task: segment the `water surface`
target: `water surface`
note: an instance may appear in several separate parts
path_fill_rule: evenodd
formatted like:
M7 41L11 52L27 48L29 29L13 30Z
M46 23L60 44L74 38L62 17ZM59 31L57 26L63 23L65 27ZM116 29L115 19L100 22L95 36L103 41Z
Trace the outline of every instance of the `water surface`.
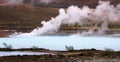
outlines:
M23 51L19 52L21 51L14 51L10 52L4 51L0 51L0 56L9 56L13 55L11 56L16 55L39 55L50 54L48 53L36 52Z
M10 43L15 49L18 48L31 48L32 46L36 46L40 48L44 48L52 50L65 50L65 46L72 46L76 49L85 49L94 48L102 50L106 48L111 48L115 50L120 50L120 38L118 37L97 37L93 36L89 37L79 36L32 36L30 37L18 37L4 38L0 38L0 47L4 47L3 43L5 43L9 45Z

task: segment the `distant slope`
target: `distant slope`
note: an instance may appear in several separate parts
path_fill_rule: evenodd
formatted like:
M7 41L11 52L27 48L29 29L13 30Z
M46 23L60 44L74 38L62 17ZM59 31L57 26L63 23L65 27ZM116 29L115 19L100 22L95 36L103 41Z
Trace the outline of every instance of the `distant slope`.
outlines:
M56 3L56 1L51 3L45 4L47 3L43 4L45 3L37 3L34 5L39 5L37 6L42 5L43 5L55 7L65 7L65 8L71 5L76 5L80 7L87 6L92 7L90 8L95 8L98 4L98 3L100 0L58 0ZM103 1L110 1L112 5L113 4L115 5L119 3L120 3L120 0L102 0Z
M0 29L5 29L3 28L7 29L22 28L34 28L38 26L40 26L42 20L48 20L52 17L55 17L58 13L58 9L54 8L42 7L31 8L24 6L16 6L12 7L0 7Z
M30 4L28 3L33 4L36 6L42 6L40 5L44 6L57 7L65 7L65 8L71 5L76 5L80 7L84 6L84 5L88 6L92 8L95 8L98 4L99 1L102 1L100 0L23 0L22 2L18 2L21 0L10 0L12 1L8 0L0 0L0 6L3 5L4 2L4 5L6 1L6 5L9 5L13 4L14 6L15 2L17 5L17 3L21 3L22 5L22 3L26 4ZM103 1L110 1L112 5L113 4L115 5L119 3L120 3L120 0L102 0ZM10 2L12 4L9 4ZM8 4L7 4L7 3L8 3Z
M88 6L92 8L94 8L98 5L98 1L100 0L56 0L55 2L49 3L45 4L47 3L39 3L37 2L33 4L37 7L32 7L29 1L32 1L30 0L24 0L29 2L25 3L24 1L25 4L20 6L0 6L0 29L14 29L19 28L17 29L22 28L29 28L31 29L36 28L36 27L41 25L41 21L44 20L48 20L52 17L55 17L58 13L58 9L62 7L62 8L66 8L71 5L76 5L80 7L84 6L84 5ZM115 5L119 3L120 3L120 0L109 0L112 2L110 3ZM0 0L0 4L5 3L1 1L3 0Z

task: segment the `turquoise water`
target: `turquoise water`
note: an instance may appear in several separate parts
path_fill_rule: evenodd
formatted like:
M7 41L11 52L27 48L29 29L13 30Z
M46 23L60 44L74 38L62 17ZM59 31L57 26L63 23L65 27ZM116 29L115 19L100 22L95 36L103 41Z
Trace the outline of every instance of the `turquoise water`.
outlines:
M4 38L0 38L0 47L4 47L3 43L5 43L9 45L10 43L15 49L18 48L31 48L32 46L36 46L40 48L44 48L52 50L65 50L65 46L67 45L68 46L72 46L76 49L85 49L94 48L98 49L103 50L106 48L111 48L115 50L120 50L120 38L118 37L91 37L75 36L36 36L32 37L16 37Z

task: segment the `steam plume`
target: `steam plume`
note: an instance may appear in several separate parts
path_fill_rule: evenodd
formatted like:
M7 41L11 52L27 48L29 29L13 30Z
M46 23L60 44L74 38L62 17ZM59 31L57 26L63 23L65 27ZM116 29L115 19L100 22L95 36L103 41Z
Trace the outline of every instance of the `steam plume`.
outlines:
M47 3L56 2L58 0L39 0L40 3Z
M23 0L4 0L6 1L8 5L18 5L23 4Z
M57 17L53 18L52 17L50 21L49 19L46 23L46 21L42 21L41 24L44 26L34 29L32 32L28 33L21 34L21 36L25 35L26 37L26 35L30 36L43 35L41 34L53 33L57 32L59 30L60 26L64 24L73 25L77 24L81 26L86 25L94 25L93 29L92 27L88 32L85 32L85 31L80 34L84 35L99 34L103 34L108 28L109 21L110 22L117 22L119 21L120 23L120 4L118 4L116 8L114 5L110 5L110 2L100 1L99 4L94 11L89 8L90 7L85 6L82 8L80 8L76 6L72 6L68 7L66 11L64 9L60 9L59 11L59 15ZM95 30L98 26L99 25L102 27L96 31Z

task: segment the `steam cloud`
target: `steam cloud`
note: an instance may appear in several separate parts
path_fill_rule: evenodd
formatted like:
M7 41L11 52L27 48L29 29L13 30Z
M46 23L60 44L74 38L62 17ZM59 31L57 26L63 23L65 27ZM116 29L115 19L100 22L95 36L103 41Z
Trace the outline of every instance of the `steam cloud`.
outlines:
M18 5L23 4L23 0L5 0L3 1L7 2L8 5ZM45 4L53 2L57 2L57 0L38 0L37 4L38 3L47 3ZM30 0L31 3L35 3L34 0Z
M56 2L58 0L39 0L40 3L47 3Z
M23 0L4 0L6 1L8 5L16 5L23 4Z
M54 33L58 31L59 31L60 26L64 24L73 25L77 24L81 26L86 25L94 25L93 28L92 28L88 31L87 32L85 31L80 34L83 35L88 35L96 33L97 34L103 34L108 28L108 24L111 22L117 22L119 21L120 23L120 4L118 4L115 8L114 5L110 5L110 2L100 1L98 6L97 6L95 10L91 10L89 7L85 6L82 8L80 8L76 6L71 6L66 9L68 10L60 9L59 11L59 15L54 18L50 18L52 19L46 22L47 21L43 21L41 22L42 26L42 27L37 28L32 31L33 32L20 34L20 36L34 36L50 33ZM102 27L96 31L94 30L97 29L98 25L99 25Z

